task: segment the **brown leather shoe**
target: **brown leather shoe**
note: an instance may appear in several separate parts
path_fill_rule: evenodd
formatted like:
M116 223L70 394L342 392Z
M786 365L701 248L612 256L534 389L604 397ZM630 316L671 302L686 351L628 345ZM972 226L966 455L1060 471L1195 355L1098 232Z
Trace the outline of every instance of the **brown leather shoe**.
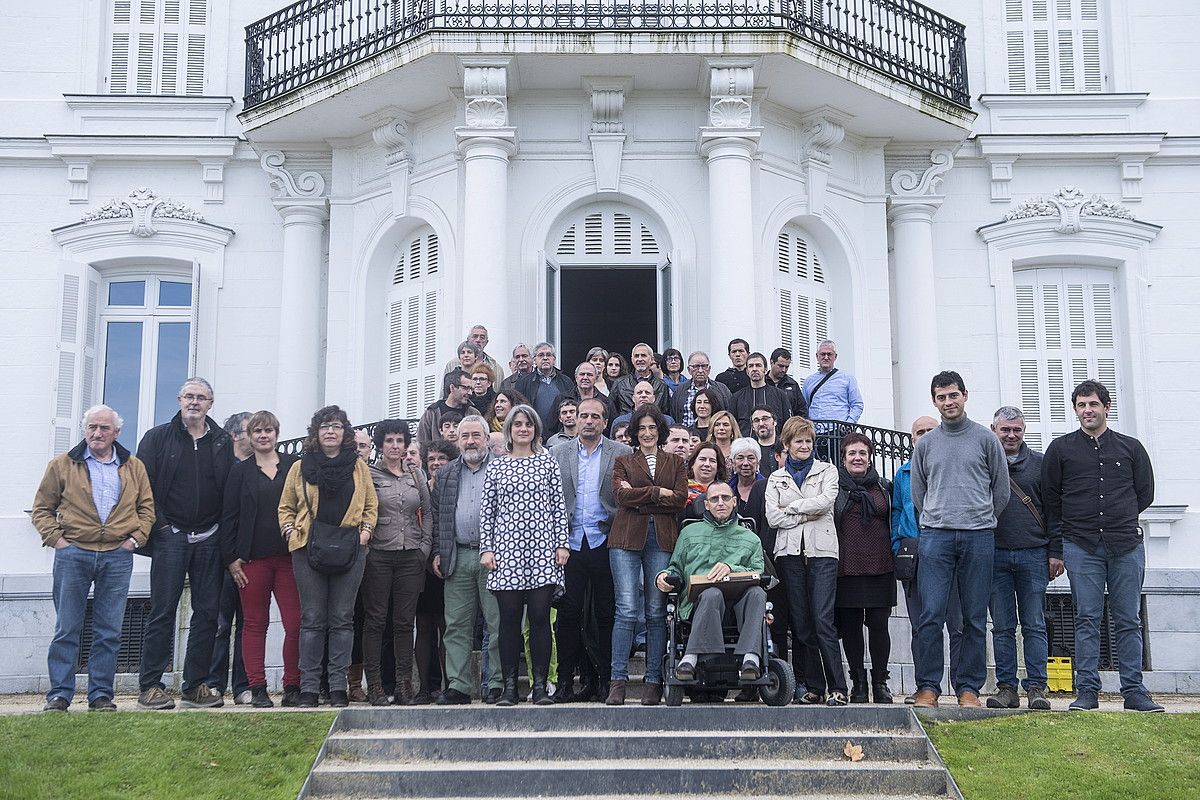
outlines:
M934 708L938 707L938 697L937 693L929 689L922 689L915 694L914 707L930 708Z
M605 701L605 705L622 705L625 703L626 689L626 680L613 680L610 684L610 689L607 697Z
M644 686L641 701L641 705L646 706L655 706L661 704L663 693L663 683L645 683Z
M960 707L981 708L982 706L977 693L969 690L966 690L958 694L958 703Z
M350 664L348 671L348 698L350 702L361 703L369 701L368 694L363 691L362 684L364 673L364 668L362 664Z

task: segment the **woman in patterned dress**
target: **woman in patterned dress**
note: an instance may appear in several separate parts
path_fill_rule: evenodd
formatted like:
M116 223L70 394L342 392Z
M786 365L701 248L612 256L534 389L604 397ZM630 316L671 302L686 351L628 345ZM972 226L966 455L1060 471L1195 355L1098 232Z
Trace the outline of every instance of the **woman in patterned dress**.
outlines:
M517 684L518 663L524 643L522 631L523 616L528 616L532 662L532 700L537 705L553 704L546 687L551 651L550 604L564 589L564 567L569 555L569 535L561 477L556 460L542 447L542 423L534 408L521 403L509 413L503 427L507 455L493 459L487 468L480 508L480 539L481 563L488 572L487 587L495 595L500 609L499 646L505 685L498 706L510 706L518 703Z

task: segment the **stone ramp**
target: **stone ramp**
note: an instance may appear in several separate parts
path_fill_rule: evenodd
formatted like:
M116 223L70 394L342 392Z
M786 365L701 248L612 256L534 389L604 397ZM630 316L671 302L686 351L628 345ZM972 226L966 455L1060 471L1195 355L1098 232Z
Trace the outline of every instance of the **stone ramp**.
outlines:
M392 798L655 797L671 798L811 796L837 798L961 797L910 709L900 706L770 708L727 704L677 708L589 705L501 708L491 706L400 708L349 708L339 714L300 796L304 799ZM853 763L842 753L847 740L862 747L865 758Z

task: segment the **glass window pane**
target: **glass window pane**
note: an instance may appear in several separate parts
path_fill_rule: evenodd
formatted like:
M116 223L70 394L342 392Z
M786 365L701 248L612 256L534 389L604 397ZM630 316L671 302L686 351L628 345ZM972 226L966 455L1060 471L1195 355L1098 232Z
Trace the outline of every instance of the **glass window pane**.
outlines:
M110 306L145 306L145 281L122 281L109 283L109 289L108 302Z
M177 397L179 389L188 376L190 340L190 323L161 323L158 327L158 355L155 384L155 404L154 425L169 421L179 410Z
M113 408L126 420L118 440L123 445L134 452L139 438L138 421L140 398L140 377L142 354L142 336L143 322L110 322L107 326L104 378L103 402Z
M159 306L178 307L190 307L191 303L192 287L190 283L162 280L159 284L159 295L158 302Z

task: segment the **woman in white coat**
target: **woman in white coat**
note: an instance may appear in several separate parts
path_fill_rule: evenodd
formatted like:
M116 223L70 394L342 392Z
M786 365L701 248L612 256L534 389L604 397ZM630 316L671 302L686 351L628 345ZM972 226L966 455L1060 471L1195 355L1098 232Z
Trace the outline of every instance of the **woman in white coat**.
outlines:
M804 648L805 660L801 682L806 690L801 699L804 704L847 705L847 687L835 622L835 605L838 570L838 540L832 511L838 494L838 470L833 465L814 459L815 430L812 423L803 417L792 417L785 423L780 437L787 456L782 468L772 473L767 480L765 504L768 523L777 530L773 560L787 594L793 637Z

